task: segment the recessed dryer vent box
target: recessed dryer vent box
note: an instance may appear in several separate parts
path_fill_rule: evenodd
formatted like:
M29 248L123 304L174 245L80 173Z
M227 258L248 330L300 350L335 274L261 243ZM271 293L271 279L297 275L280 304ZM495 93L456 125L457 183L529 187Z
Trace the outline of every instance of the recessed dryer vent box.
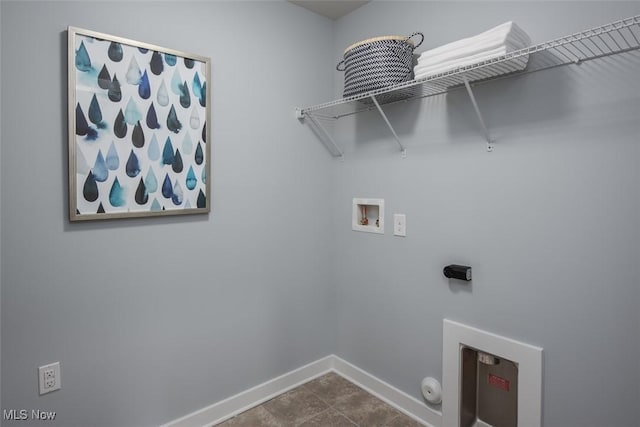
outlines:
M355 231L369 232L371 233L384 234L384 199L377 199L353 198L352 217L352 229Z
M443 319L443 346L442 425L449 427L470 427L489 426L500 427L523 426L540 427L542 423L542 348L534 346L449 320Z

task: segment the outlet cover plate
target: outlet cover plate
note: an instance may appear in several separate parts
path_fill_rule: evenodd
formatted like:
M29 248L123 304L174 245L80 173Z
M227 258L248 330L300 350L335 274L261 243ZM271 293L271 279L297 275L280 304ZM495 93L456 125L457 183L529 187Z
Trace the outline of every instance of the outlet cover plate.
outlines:
M61 388L60 362L56 362L51 364L46 365L38 367L39 387L39 394L42 395L57 390Z
M406 215L404 214L395 214L393 215L394 219L394 235L397 236L406 237Z

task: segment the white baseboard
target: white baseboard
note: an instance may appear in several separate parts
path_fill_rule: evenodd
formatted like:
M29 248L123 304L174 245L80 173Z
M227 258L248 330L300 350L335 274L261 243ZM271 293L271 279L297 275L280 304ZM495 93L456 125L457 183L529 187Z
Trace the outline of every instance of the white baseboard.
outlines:
M415 420L430 427L440 427L442 422L442 414L438 411L432 409L422 402L390 385L357 367L334 355L330 355L230 397L163 425L162 427L207 427L219 423L269 400L278 395L320 376L332 371L341 375Z
M332 370L332 356L328 356L270 380L192 413L163 425L162 427L207 427L223 421L262 403L278 395Z
M397 409L417 421L431 427L440 427L442 423L442 416L441 412L431 408L426 404L389 384L361 369L336 356L329 356L333 358L333 370L344 377Z

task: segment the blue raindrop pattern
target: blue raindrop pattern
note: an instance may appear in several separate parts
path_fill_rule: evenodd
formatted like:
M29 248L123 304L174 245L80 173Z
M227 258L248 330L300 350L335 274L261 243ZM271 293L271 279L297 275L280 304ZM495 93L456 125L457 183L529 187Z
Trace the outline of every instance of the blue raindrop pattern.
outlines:
M95 161L92 170L94 178L98 182L104 182L108 179L109 171L105 160L100 149Z
M123 56L123 51L121 43L111 42L108 49L108 58L115 62L119 62L122 60Z
M163 197L167 198L171 198L173 194L173 189L171 180L168 174L166 174L163 182L162 189L162 193Z
M203 145L199 142L197 146L194 158L195 164L199 165L203 164L204 160L204 154L202 146Z
M197 179L194 171L192 166L190 166L186 177L186 186L188 190L194 190L196 187L197 183Z
M194 96L199 99L200 99L202 95L202 85L201 81L197 72L196 72L194 77L193 80L192 85Z
M108 97L112 102L117 103L121 101L122 97L122 92L119 80L118 80L116 75L115 74L109 86L108 91Z
M174 156L174 158L172 164L172 169L176 174L180 174L183 170L184 166L182 159L182 155L178 149L176 149Z
M167 65L172 66L176 65L177 61L177 57L174 55L165 53L165 61Z
M114 135L119 138L123 138L126 136L128 129L122 109L120 109L114 121L113 125L113 129Z
M174 186L171 198L174 205L179 206L183 203L184 199L184 194L179 182L176 182Z
M149 168L149 170L145 178L145 185L148 192L149 193L154 193L157 191L158 187L158 182L156 177L152 168Z
M146 119L146 123L148 128L151 129L159 129L160 125L158 121L157 115L153 102L151 102L151 104L147 112Z
M128 84L135 85L139 85L141 80L142 74L141 70L134 56L133 56L126 74L126 80Z
M162 163L165 165L173 165L174 161L174 153L172 143L170 137L167 137L163 150L162 155Z
M140 168L140 164L138 158L135 153L132 149L130 155L126 164L126 175L132 178L136 177L141 172Z
M83 189L83 195L84 199L90 202L93 202L97 200L99 196L99 192L98 188L97 183L92 173L93 172L89 172L84 184Z
M175 69L171 79L171 86L172 92L176 95L181 96L182 94L182 79L180 73L178 69Z
M191 104L191 100L188 87L186 80L180 88L181 93L180 98L180 104L183 108L187 109L189 108Z
M206 201L206 197L201 188L199 191L199 193L197 199L197 208L205 208L207 203Z
M121 186L117 177L116 177L111 187L109 195L109 203L114 207L123 207L126 203L126 194L125 189Z
M136 203L140 205L145 205L148 201L148 193L146 187L144 183L143 178L140 178L140 180L137 189L136 188L135 199Z
M134 125L142 119L142 115L135 102L131 97L128 102L124 113L125 121L130 125Z
M138 86L138 95L143 99L148 99L151 95L151 90L149 78L146 69L140 78L140 82Z
M77 70L83 72L88 72L92 70L92 66L90 57L86 48L84 42L81 42L79 47L76 52L75 63Z
M202 107L206 107L206 86L207 82L205 80L202 85L201 93L199 98L199 102Z
M76 131L76 135L83 136L88 140L92 141L97 139L98 135L97 130L91 127L88 123L83 112L82 108L79 103L76 106L75 117Z
M157 76L161 75L164 69L163 60L162 62L162 57L159 52L155 51L154 51L149 65L152 73Z
M102 118L102 113L96 95L94 94L91 100L88 113L90 121L99 127L103 127Z
M182 125L177 116L177 114L174 106L172 105L170 109L169 114L167 118L167 125L168 129L175 133L179 133L182 127Z
M154 212L158 212L162 211L162 207L158 201L155 197L151 205L150 211Z
M145 139L144 132L140 123L141 122L137 122L133 129L132 136L132 142L133 146L137 148L141 148L143 147L145 143Z
M147 153L148 159L154 162L160 159L160 153L159 144L156 137L155 133L154 133L151 139L148 149Z
M163 212L188 209L201 210L208 207L206 177L208 173L209 148L206 143L207 128L206 87L206 64L200 61L159 51L149 50L122 43L76 34L75 39L75 73L76 77L75 138L77 184L75 197L78 215L88 215L133 212Z
M103 65L103 66L98 76L98 81L97 83L99 88L106 90L108 90L110 85L111 85L111 78L110 74L106 65Z
M112 141L108 151L105 159L106 165L109 170L114 171L118 170L120 164L119 160L119 156L116 149L115 143Z

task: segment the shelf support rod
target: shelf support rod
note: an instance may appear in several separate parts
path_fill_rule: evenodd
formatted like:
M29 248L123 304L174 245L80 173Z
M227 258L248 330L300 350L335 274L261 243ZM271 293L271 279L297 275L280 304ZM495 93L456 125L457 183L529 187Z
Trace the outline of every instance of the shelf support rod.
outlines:
M401 154L402 158L406 158L406 149L401 142L397 134L388 119L378 102L374 95L370 96L378 110L394 137L401 150Z
M307 114L303 113L303 117L307 118L313 123L316 128L321 130L325 137L332 145L335 152L330 153L335 157L339 157L344 160L344 153L342 152L333 138L327 131L311 114ZM334 154L337 151L338 155Z
M475 111L487 142L487 151L493 151L493 145L488 131L471 88L468 81L467 77L463 75L462 78Z

